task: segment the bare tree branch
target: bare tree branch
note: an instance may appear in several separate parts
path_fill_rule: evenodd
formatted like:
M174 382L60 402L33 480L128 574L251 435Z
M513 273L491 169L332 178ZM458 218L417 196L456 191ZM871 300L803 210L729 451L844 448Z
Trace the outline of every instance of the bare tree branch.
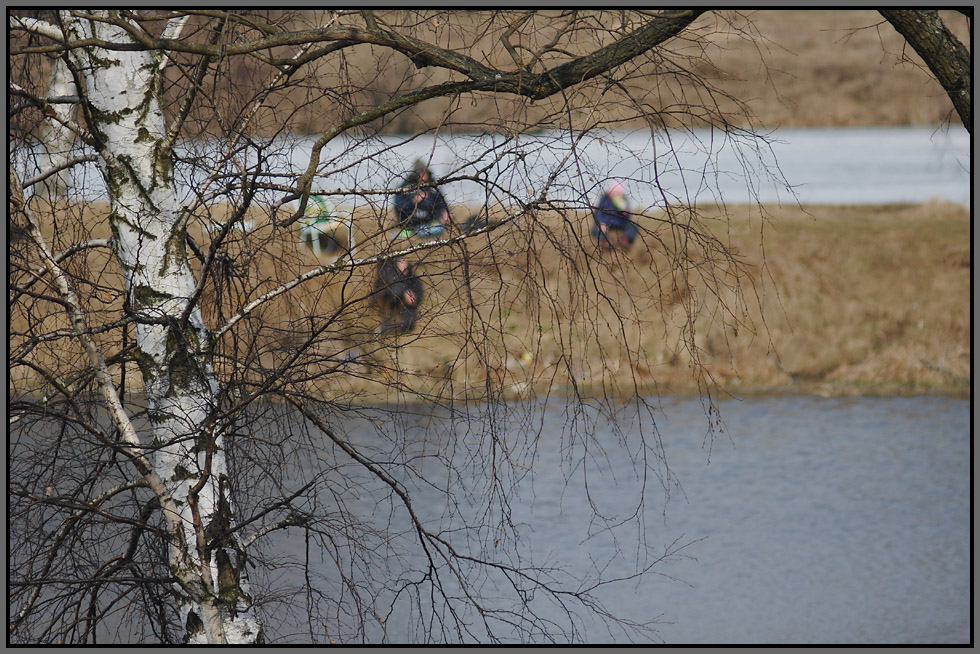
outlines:
M740 306L744 265L709 226L696 186L710 184L719 141L736 149L759 136L736 128L707 75L701 10L615 11L272 10L61 10L47 23L25 8L9 19L12 103L9 212L16 227L10 245L11 519L11 640L92 643L111 623L116 641L176 642L343 641L583 640L582 624L597 621L630 637L647 637L651 624L606 610L592 591L649 575L665 558L644 536L621 537L647 519L648 494L670 485L658 435L643 431L637 448L606 439L580 418L589 397L608 411L621 391L645 410L658 365L689 371L711 399L702 326L744 326ZM622 454L637 491L612 512L590 502L597 528L617 539L609 558L631 559L626 571L596 563L584 570L531 556L531 534L519 515L548 437L597 490L596 470ZM53 98L77 100L76 131L94 153L49 167L38 162ZM626 213L637 229L633 249L605 250L594 212L613 181L632 187L637 198ZM684 130L705 129L703 175L690 190L665 186L664 168L679 168L671 119ZM402 207L416 193L442 192L447 220L436 234L407 229ZM391 321L386 274L406 264L415 277L399 301L410 317ZM550 436L534 413L536 396L568 401L567 423ZM77 192L48 200L23 191L62 169ZM60 61L78 93L50 93L35 73ZM608 133L635 120L648 127L653 146L626 146Z
M879 11L907 41L925 62L948 95L968 132L972 132L972 64L970 53L946 27L936 10L883 10Z

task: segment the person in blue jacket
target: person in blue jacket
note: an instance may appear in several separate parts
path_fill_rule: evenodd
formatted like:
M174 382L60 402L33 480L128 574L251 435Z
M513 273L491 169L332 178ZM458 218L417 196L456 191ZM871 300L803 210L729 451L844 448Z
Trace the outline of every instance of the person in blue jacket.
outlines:
M402 192L395 196L394 205L398 227L405 232L422 236L439 236L452 221L448 206L441 192L433 185L434 179L431 172L422 160L417 160L412 171L401 186Z
M613 182L601 198L597 206L593 208L594 223L591 232L593 237L601 248L607 249L616 248L627 250L632 246L638 234L638 229L631 219L623 185L619 182Z

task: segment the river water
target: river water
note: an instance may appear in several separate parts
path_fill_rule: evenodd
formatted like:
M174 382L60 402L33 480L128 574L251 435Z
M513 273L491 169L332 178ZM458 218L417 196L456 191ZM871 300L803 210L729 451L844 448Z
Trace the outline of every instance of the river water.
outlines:
M521 532L522 562L559 567L572 578L626 578L653 562L649 574L596 590L612 614L639 622L655 621L656 632L640 635L640 642L675 644L921 644L966 643L971 640L971 413L969 401L944 398L835 398L785 396L721 402L710 423L700 398L667 397L643 410L633 404L617 408L613 418L590 406L569 411L562 402L515 407L514 418L497 423L494 443L516 445L514 466L532 474L516 480L509 517ZM489 469L477 453L486 446L486 431L425 413L419 416L405 414L384 429L392 440L382 448L374 418L345 426L349 439L371 450L374 461L410 461L417 474L400 474L424 523L452 538L466 516L485 516ZM386 633L368 631L366 641L414 642L426 611L398 602L386 619ZM380 531L412 530L380 501L387 494L359 482L361 497L345 499L346 509L375 518ZM629 635L585 617L580 639L590 643L628 642ZM304 543L295 533L272 548L302 558ZM388 576L405 574L394 556L384 563ZM546 602L535 604L539 614L563 620ZM305 640L271 629L270 636L287 642ZM646 478L636 462L643 453L651 463ZM493 596L491 579L480 576L480 588ZM479 539L463 541L480 554ZM327 561L316 572L329 574Z
M673 399L664 402L665 419L661 426L669 465L683 486L683 495L670 498L663 520L648 524L648 537L669 544L674 538L701 539L684 552L694 558L665 562L661 573L677 579L654 578L611 596L611 609L627 612L639 605L662 617L661 636L668 643L965 643L971 640L971 466L970 408L968 401L930 398L853 398L781 397L722 403L721 411L730 439L716 436L710 455L703 444L704 416L698 401ZM580 503L566 497L561 512L538 514L537 532L543 541L579 558L589 549L568 526L584 523ZM616 484L603 480L589 484L592 494L616 494Z
M572 203L592 197L609 178L623 181L634 208L646 211L669 203L786 203L846 205L921 203L939 199L970 207L972 184L971 135L963 128L940 129L925 127L781 128L752 136L705 130L665 130L652 135L647 131L594 131L579 140L564 132L546 132L511 140L499 135L460 135L449 137L424 137L405 143L397 137L385 138L386 153L369 166L355 164L367 155L367 148L342 142L330 145L324 154L325 170L343 171L322 180L326 189L354 186L396 184L407 163L419 157L431 162L436 176L481 175L480 170L490 169L489 178L508 193L487 193L485 186L467 180L446 185L445 192L450 201L472 206L525 200L543 187L546 175L558 169L547 197ZM296 159L302 162L310 147L301 140L295 150Z
M972 170L970 135L964 128L890 127L776 129L753 135L704 130L620 131L593 131L581 138L557 130L513 137L497 134L378 136L357 140L343 136L328 143L322 152L315 189L333 193L333 204L348 212L367 204L382 208L390 203L387 193L358 195L351 192L396 188L416 157L429 161L436 176L458 179L442 187L451 206L512 206L541 192L550 174L555 173L546 194L550 200L579 204L593 199L608 179L623 180L635 209L645 212L668 203L787 203L853 205L926 202L939 199L970 207ZM263 167L272 180L284 183L307 169L314 138L299 136L284 137L263 149ZM221 146L201 141L180 143L175 149L180 158L175 167L179 191L185 199L196 198ZM80 167L73 192L89 200L107 200L105 186L93 162ZM27 151L15 149L10 158L29 178L39 171L26 161ZM238 154L253 166L258 157L255 150ZM259 192L259 201L274 203L280 196ZM240 173L235 165L226 166L232 179Z

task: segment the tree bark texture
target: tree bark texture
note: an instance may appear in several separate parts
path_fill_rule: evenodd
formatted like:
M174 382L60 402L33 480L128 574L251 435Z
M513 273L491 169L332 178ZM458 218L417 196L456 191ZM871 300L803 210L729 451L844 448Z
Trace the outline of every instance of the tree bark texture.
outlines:
M48 109L49 117L44 129L42 143L43 151L39 158L40 169L42 173L49 169L61 168L68 162L75 138L67 125L72 121L75 105L67 102L51 104ZM61 99L76 95L75 83L63 59L59 58L52 65L51 76L48 88L49 97ZM70 185L68 171L63 168L39 184L39 192L50 199L63 196Z
M879 11L906 40L923 60L936 77L949 96L966 129L972 133L972 70L970 53L966 48L946 27L936 10L883 10Z
M94 46L70 50L76 69L84 74L86 119L95 139L101 169L109 189L114 250L126 281L130 307L136 316L137 357L145 385L152 431L148 446L153 473L162 480L171 503L162 507L178 514L169 517L171 573L180 581L175 589L189 642L248 643L260 638L261 630L253 616L236 545L229 529L231 519L228 480L222 434L209 426L219 388L206 350L210 338L198 307L190 302L197 284L188 263L164 115L159 103L160 59L141 48L136 50L108 50ZM92 38L116 44L132 41L127 31L118 26L62 13L69 42Z

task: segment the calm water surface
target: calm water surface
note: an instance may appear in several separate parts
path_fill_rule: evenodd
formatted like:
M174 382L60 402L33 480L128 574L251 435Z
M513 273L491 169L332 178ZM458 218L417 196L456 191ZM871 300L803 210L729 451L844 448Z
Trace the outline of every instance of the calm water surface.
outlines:
M699 402L668 401L662 426L669 465L683 484L684 495L670 497L664 521L648 523L648 538L668 541L678 535L701 539L685 552L697 558L665 562L663 572L679 580L653 579L609 600L623 612L639 603L662 615L661 636L669 643L966 643L971 638L971 467L970 407L968 401L930 398L830 399L795 397L726 402L721 409L731 440L717 436L709 455L698 434L704 419ZM553 515L553 532L540 525L546 539L562 537L563 525L576 524L574 503L563 503L564 515ZM585 553L569 532L567 551ZM592 490L614 492L615 485L594 484Z
M408 142L408 137L388 136L362 142L346 138L333 139L323 151L317 184L327 191L340 193L332 199L341 210L354 210L367 202L384 205L386 197L345 195L344 190L396 187L415 158L426 158L438 177L470 175L488 179L504 192L488 192L486 185L464 180L445 184L443 188L450 205L474 207L508 205L540 192L547 174L559 170L548 192L550 199L581 204L584 198L594 198L601 181L611 176L625 182L634 209L647 210L671 203L788 203L850 205L927 202L938 199L970 207L972 184L971 134L960 127L867 127L783 129L760 132L760 138L733 137L711 130L661 131L652 138L648 131L596 131L575 142L567 132L550 132L522 135L516 140L490 134L424 136ZM295 136L281 143L280 154L263 162L271 175L295 175L306 169L315 138ZM86 164L74 190L88 200L106 200L106 189L94 163ZM209 170L195 172L178 164L178 190L183 197L192 199ZM182 157L210 159L211 144L203 142L183 142L176 148ZM27 177L36 174L38 169L22 160L26 153L18 151L11 158ZM273 193L261 201L272 202L279 198ZM254 162L254 151L242 154Z
M654 566L654 574L598 592L615 615L659 622L657 638L666 643L967 643L971 636L971 446L969 401L943 398L859 398L773 397L721 403L722 430L708 437L706 415L699 399L665 398L652 419L624 406L617 417L621 431L591 409L572 415L562 407L534 408L544 427L538 438L532 476L522 481L514 512L537 562L561 565L573 572L605 565L604 578L626 576L669 548L685 547ZM634 460L642 442L651 445L655 421L667 458L651 465L667 483L654 477L639 480ZM428 509L428 520L446 520L445 496L419 485L415 501ZM405 433L446 450L443 424L427 419ZM597 426L597 440L586 450L568 434L585 423ZM584 633L588 642L619 640L602 627ZM469 455L465 447L451 447L448 456L464 467ZM641 522L628 521L642 495ZM512 429L526 428L532 421L510 425Z

